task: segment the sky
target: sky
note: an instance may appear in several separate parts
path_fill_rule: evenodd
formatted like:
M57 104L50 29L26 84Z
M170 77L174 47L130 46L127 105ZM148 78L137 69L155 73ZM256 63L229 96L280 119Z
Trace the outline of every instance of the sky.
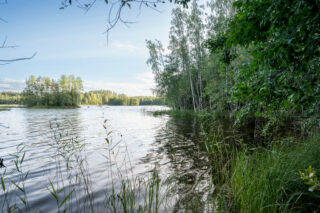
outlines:
M75 5L64 9L59 9L63 0L8 0L7 4L0 4L0 18L5 21L0 21L0 46L7 37L7 45L18 45L14 48L0 49L0 59L27 57L37 53L33 59L0 65L0 91L22 91L24 87L24 82L30 75L51 77L57 79L63 74L79 76L84 82L84 90L106 89L131 96L144 95L152 95L151 88L155 87L151 68L145 63L149 56L145 42L146 38L152 40L157 39L163 42L165 47L168 42L168 35L170 27L171 10L175 5L168 3L158 6L160 13L148 8L143 8L140 12L137 7L127 8L123 13L123 18L136 22L127 26L121 23L111 30L108 39L106 32L109 7L102 0L98 0L87 13Z

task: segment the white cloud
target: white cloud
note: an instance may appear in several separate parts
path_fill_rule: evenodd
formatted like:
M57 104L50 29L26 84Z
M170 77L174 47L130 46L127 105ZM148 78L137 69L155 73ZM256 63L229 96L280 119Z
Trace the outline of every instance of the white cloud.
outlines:
M0 91L14 91L18 92L22 91L25 87L25 81L23 80L16 80L5 78L4 79L0 79Z
M155 83L153 78L153 74L150 72L144 72L140 73L137 73L135 77L132 82L115 82L93 81L84 81L84 87L86 91L93 90L101 90L99 89L110 90L119 93L123 93L129 96L149 96L153 95L151 89L155 88Z
M36 60L65 60L69 59L73 60L78 59L106 59L112 57L141 56L146 57L148 56L148 52L147 48L143 45L139 46L130 42L124 42L116 41L107 45L100 42L95 43L64 47L50 45L46 47L46 50L39 49L39 53Z
M113 49L126 53L132 53L136 55L136 54L141 55L147 55L148 53L147 49L144 45L143 47L135 45L130 42L125 42L115 41L110 44L110 48Z

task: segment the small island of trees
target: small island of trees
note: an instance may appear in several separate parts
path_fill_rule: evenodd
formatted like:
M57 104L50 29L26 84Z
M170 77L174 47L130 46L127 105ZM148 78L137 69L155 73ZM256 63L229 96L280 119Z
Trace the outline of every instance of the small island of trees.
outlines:
M74 107L78 106L81 102L80 95L83 88L82 80L78 77L62 75L60 79L58 80L51 79L47 77L41 77L35 78L37 77L31 76L26 82L26 87L22 93L22 103L27 106L49 106Z

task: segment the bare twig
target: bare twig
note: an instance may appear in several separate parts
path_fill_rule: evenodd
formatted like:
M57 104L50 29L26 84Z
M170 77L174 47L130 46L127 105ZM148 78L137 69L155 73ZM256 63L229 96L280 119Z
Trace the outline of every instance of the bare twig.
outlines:
M19 46L17 45L12 45L14 46L10 45L12 46L6 46L7 40L7 36L6 36L3 43L0 47L1 49L8 48L15 48Z
M141 13L141 11L143 7L145 7L149 8L158 12L162 12L161 11L157 9L157 5L162 4L166 1L160 0L108 0L110 1L106 1L109 6L110 4L109 12L108 10L107 28L105 32L103 33L107 34L107 41L109 37L109 32L119 23L121 23L127 26L131 24L137 23L136 21L132 21L126 20L123 16L123 9L126 8L131 9L134 5L138 5L138 17ZM60 3L62 4L61 10L69 6L74 2L76 3L79 8L84 9L86 14L97 2L96 0L91 0L90 3L84 3L80 1L82 0L64 0ZM175 0L174 2L179 2Z
M5 59L1 59L0 57L0 65L5 65L15 62L25 60L29 60L35 57L37 53L36 52L30 57L23 57L19 58ZM0 45L0 49L13 48L19 47L16 45L6 45L7 43L7 36L6 36L1 46Z
M7 64L10 63L24 60L28 60L33 59L36 55L37 53L36 52L30 57L15 58L13 59L0 59L0 63L2 63L1 65Z
M2 18L0 18L0 22L1 21L5 23L9 23L7 21Z
M1 1L0 4L1 5L3 5L8 3L7 0L3 0L5 1Z

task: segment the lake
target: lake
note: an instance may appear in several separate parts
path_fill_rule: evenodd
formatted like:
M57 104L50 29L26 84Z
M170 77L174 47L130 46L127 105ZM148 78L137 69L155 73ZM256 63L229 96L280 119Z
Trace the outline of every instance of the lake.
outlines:
M9 111L0 111L0 157L4 159L4 167L0 169L4 181L4 189L0 195L2 210L6 212L9 208L29 212L61 212L65 209L69 212L111 212L111 206L118 208L123 205L123 185L136 193L140 190L136 196L136 200L130 204L135 206L144 205L146 197L150 197L150 186L148 180L154 180L155 176L161 180L161 186L158 191L166 204L161 207L161 211L178 211L183 208L184 204L195 198L206 199L211 188L206 154L198 146L197 137L199 133L199 126L196 119L188 117L173 118L166 115L155 116L150 112L168 109L162 106L84 106L76 109L43 109L13 108ZM117 198L119 203L114 204Z

